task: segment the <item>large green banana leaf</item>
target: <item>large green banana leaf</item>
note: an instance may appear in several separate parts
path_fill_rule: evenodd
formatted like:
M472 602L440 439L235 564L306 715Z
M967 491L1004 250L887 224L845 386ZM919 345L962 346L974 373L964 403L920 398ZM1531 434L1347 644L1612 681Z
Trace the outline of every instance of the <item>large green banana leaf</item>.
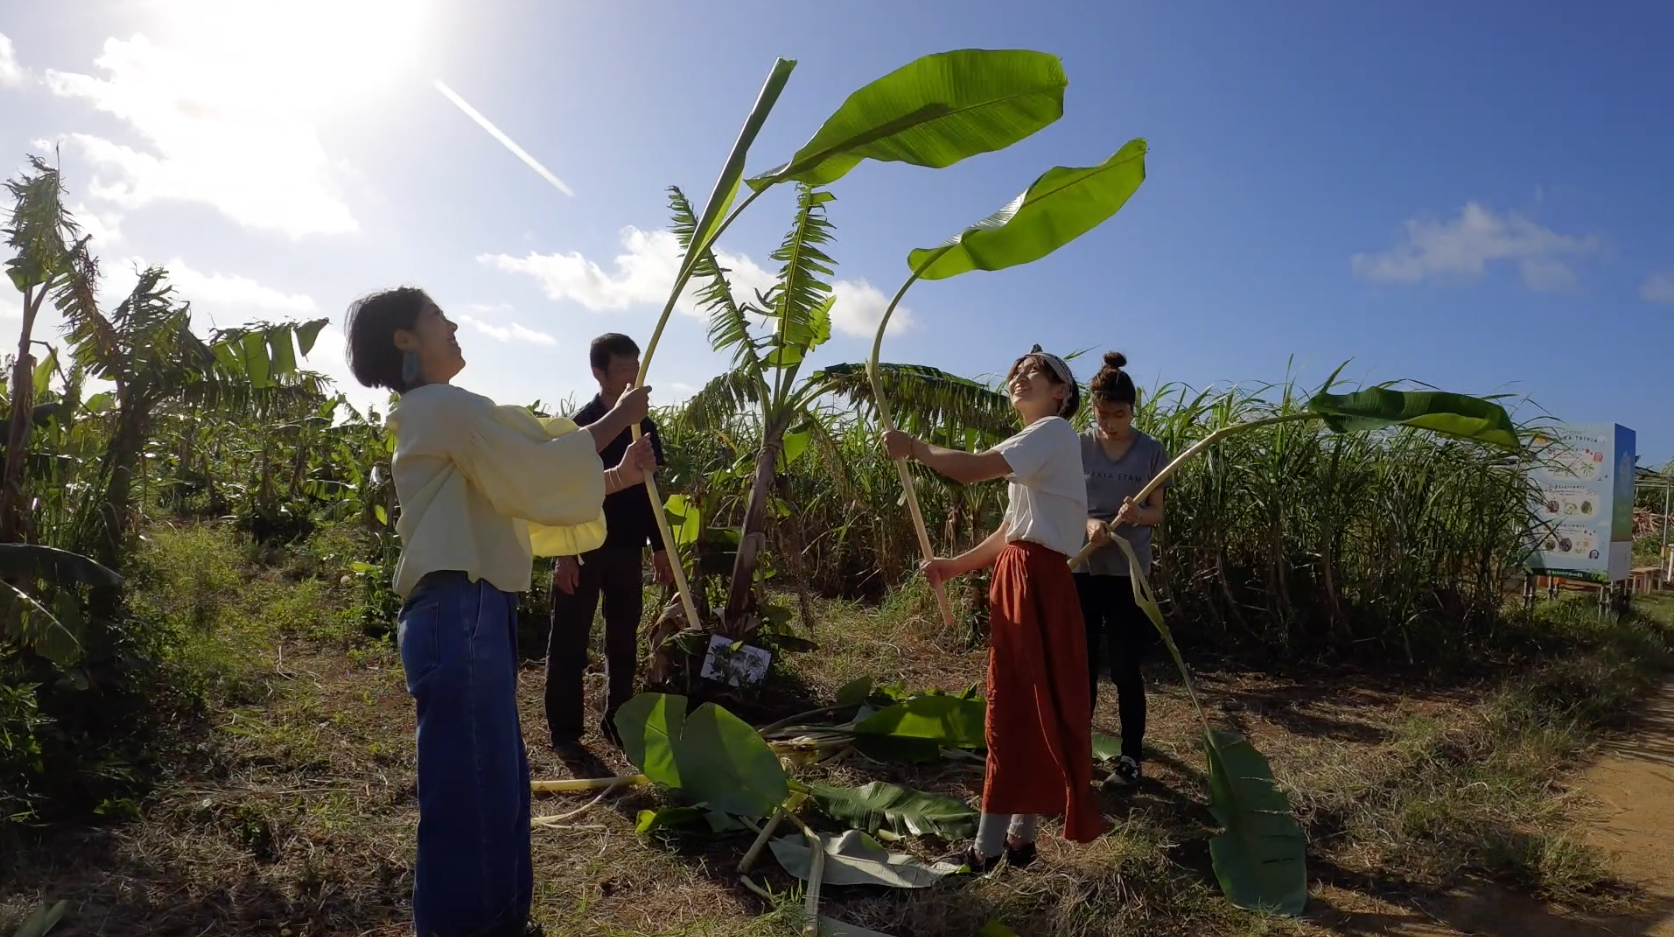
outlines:
M721 707L708 702L687 716L685 696L643 693L622 706L615 719L627 755L637 768L658 783L680 790L715 811L746 817L765 817L774 811L789 795L787 780L778 758L752 727Z
M983 50L969 49L933 54L919 58L855 91L786 164L748 180L757 191L788 179L819 186L835 182L865 158L906 163L940 169L979 154L1003 149L1057 120L1062 115L1064 91L1068 82L1058 56L1027 50Z
M1406 391L1375 387L1340 395L1322 392L1308 401L1308 409L1320 415L1331 429L1338 432L1368 431L1399 424L1514 450L1519 447L1518 435L1506 410L1490 400L1444 391Z
M1209 729L1205 739L1210 769L1210 809L1224 830L1210 841L1212 864L1224 893L1235 906L1252 910L1269 910L1291 915L1300 914L1308 899L1304 836L1292 814L1288 797L1276 787L1267 759L1239 734Z
M1105 221L1122 208L1145 179L1146 140L1133 139L1102 163L1091 167L1056 167L1046 172L1004 208L960 233L948 243L935 248L915 249L908 254L909 267L925 279L943 279L974 270L994 271L1039 260Z
M844 788L815 784L809 784L811 797L823 812L868 834L875 834L882 826L899 835L934 835L950 842L975 836L979 815L975 809L958 800L885 782L874 781L857 788Z
M883 709L857 724L853 730L859 735L877 735L900 739L918 739L932 741L943 747L971 749L985 747L985 700L942 695L925 695L911 698Z
M797 63L781 57L777 59L758 97L739 134L690 237L682 270L704 256L716 235L723 217L734 201L744 170L749 149L781 93Z

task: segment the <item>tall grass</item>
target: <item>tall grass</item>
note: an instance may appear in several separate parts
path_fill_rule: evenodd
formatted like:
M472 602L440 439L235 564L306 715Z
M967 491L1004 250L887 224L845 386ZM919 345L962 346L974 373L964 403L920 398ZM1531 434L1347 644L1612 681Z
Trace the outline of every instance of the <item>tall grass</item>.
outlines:
M1411 663L1440 661L1460 654L1500 626L1505 584L1512 576L1532 518L1529 483L1495 451L1415 431L1338 435L1310 422L1237 434L1182 468L1168 491L1153 575L1177 633L1187 642L1260 646L1283 655L1343 652L1396 656ZM787 511L776 522L774 541L781 576L800 573L807 586L827 596L874 598L913 575L919 552L892 465L882 452L875 427L856 414L832 411L817 440L779 479ZM1143 396L1135 424L1176 454L1221 426L1298 411L1306 398L1292 382L1265 388L1194 392L1174 385ZM939 551L969 548L997 524L1005 502L1002 482L959 487L922 472L915 477L922 508ZM729 468L752 448L752 427L742 424L720 433L690 431L672 410L663 415L666 447L673 455L670 491L685 492L694 484L723 484ZM742 490L728 509L710 523L735 523Z

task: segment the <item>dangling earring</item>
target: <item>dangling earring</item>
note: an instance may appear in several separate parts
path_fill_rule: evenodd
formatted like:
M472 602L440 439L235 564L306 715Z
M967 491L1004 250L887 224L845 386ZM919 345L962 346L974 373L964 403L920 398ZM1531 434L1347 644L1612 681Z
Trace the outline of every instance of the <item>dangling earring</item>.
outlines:
M410 389L416 385L419 375L419 359L415 351L409 349L403 352L401 375L403 386Z

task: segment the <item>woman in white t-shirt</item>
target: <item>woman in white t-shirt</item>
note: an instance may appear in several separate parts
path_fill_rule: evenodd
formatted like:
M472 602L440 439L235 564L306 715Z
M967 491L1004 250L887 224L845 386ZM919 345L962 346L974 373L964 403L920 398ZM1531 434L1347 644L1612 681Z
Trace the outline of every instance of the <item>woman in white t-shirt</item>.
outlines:
M990 596L991 647L987 683L987 767L977 840L961 857L974 872L986 871L1003 858L1019 866L1033 860L1035 815L1063 814L1065 839L1087 843L1107 830L1093 791L1085 628L1068 561L1085 543L1086 491L1079 438L1067 419L1079 409L1080 391L1066 362L1035 347L1012 365L1005 382L1024 429L980 455L933 446L897 430L885 434L886 447L891 457L915 459L955 482L970 484L1003 477L1009 481L1008 506L1000 527L979 546L955 558L936 558L925 565L926 576L935 584L992 565Z
M412 904L420 937L521 936L540 932L528 919L532 896L529 772L517 704L517 593L530 589L533 555L572 556L597 548L605 539L604 495L638 484L654 461L648 436L628 448L619 465L606 471L597 452L648 411L648 388L626 391L610 414L581 431L569 420L536 418L527 408L502 406L449 383L465 366L454 325L422 290L406 287L374 293L354 303L347 317L349 367L359 382L400 394L387 422L397 441L391 468L400 510L396 527L402 547L393 589L405 600L398 621L399 649L408 689L416 702L418 825Z

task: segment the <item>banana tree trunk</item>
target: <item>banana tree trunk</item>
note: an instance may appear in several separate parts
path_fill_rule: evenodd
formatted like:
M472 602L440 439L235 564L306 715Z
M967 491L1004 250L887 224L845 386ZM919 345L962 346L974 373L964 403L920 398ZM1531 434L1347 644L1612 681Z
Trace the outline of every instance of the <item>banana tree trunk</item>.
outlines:
M780 451L785 427L778 423L771 423L764 434L763 445L757 459L748 498L724 613L724 625L729 637L743 637L738 631L743 617L749 609L755 575L765 543L765 520L771 497L774 471Z
M126 545L126 538L132 505L133 477L145 441L149 415L144 407L128 403L121 410L122 416L106 453L106 487L98 510L91 555L108 568L120 572Z
M26 293L17 355L13 365L11 395L10 419L3 478L0 482L0 543L18 542L22 512L22 486L28 436L33 420L33 367L30 355L32 330L41 299L37 290L35 296Z

